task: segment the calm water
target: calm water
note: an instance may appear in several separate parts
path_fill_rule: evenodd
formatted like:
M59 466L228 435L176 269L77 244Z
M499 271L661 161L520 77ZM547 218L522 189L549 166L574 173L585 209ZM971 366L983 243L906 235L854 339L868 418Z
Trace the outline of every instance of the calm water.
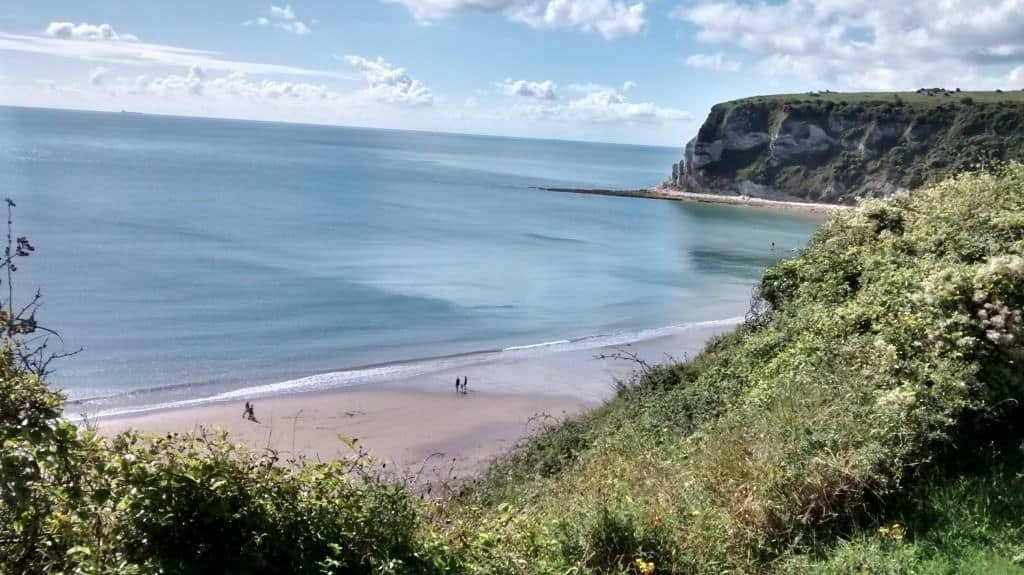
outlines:
M63 335L67 349L84 347L82 354L59 363L55 379L74 399L101 398L100 405L210 395L216 391L358 367L604 335L626 338L642 330L743 315L758 273L781 252L804 243L818 220L738 208L542 192L530 186L643 187L661 182L680 153L675 149L151 116L0 108L0 180L4 193L17 201L16 233L29 235L38 248L17 277L21 291L42 287L46 299L40 318ZM358 382L360 372L335 384Z

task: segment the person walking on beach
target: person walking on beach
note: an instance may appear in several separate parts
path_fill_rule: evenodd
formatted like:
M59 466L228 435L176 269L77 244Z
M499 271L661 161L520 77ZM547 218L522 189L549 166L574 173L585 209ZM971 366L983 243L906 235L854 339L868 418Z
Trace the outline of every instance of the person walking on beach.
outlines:
M259 423L257 419L254 414L254 405L247 401L243 413L243 418L256 423Z
M464 394L468 393L467 389L468 381L468 376L463 376L462 385L462 393Z
M458 378L457 376L455 384L455 388L456 394L460 394L461 384L459 376Z

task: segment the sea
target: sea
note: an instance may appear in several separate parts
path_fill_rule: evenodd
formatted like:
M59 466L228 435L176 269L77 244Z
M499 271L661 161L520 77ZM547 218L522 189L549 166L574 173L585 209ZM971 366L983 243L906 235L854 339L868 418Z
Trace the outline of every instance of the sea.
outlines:
M251 388L281 392L360 385L503 354L553 353L563 349L633 341L741 318L749 306L754 286L766 265L799 249L821 222L820 216L739 207L550 192L541 187L636 189L665 181L683 147L657 147L134 114L0 107L0 194L14 200L14 234L27 236L37 249L14 274L14 308L24 304L37 288L43 293L37 321L60 336L50 336L49 350L78 353L54 362L50 382L66 391L72 409L104 415L242 396Z

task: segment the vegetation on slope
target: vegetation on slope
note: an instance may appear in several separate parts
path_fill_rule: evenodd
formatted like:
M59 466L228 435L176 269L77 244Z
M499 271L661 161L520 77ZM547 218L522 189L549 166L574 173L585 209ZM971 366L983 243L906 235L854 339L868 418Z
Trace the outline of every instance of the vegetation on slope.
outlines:
M273 452L250 452L219 437L143 437L130 433L106 442L59 419L60 400L14 353L25 337L7 332L8 352L0 355L0 572L164 573L463 573L496 574L633 573L883 573L1024 572L1024 431L1019 424L1024 383L1022 333L1024 298L1024 167L1015 164L995 175L962 176L908 197L870 202L834 217L798 256L767 269L748 321L689 362L650 369L599 410L554 426L446 498L422 501L385 479L363 457L329 464L279 462Z
M765 272L754 316L743 328L718 340L689 364L658 368L597 413L552 431L492 470L477 490L459 502L453 514L463 527L452 540L471 540L482 524L492 544L465 549L487 573L559 572L572 566L588 572L741 573L790 569L820 560L841 573L862 553L878 556L879 565L920 559L907 545L938 546L964 532L1005 524L994 517L1002 511L969 491L974 485L995 485L987 493L1009 497L1007 505L1020 510L1020 466L1009 461L990 467L974 480L952 464L982 453L1001 461L1020 448L1021 430L1013 426L1024 390L1021 370L1021 308L1024 303L1024 168L1015 165L998 176L965 176L908 197L872 202L837 217L820 230L800 255ZM916 513L957 515L956 505L985 507L961 514L968 523L924 533L925 519L913 523L913 502L923 508ZM1018 546L993 546L985 560L1012 564L1024 561ZM876 529L896 521L907 526L900 543L879 534ZM1006 542L1020 535L1024 520L1013 518L996 538ZM849 536L852 542L831 551L828 547Z

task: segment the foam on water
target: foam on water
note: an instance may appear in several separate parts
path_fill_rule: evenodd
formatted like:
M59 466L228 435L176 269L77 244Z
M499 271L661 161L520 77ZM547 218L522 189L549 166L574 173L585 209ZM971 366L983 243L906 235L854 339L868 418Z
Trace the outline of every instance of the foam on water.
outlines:
M505 348L501 351L507 352L537 348L555 346L570 343L570 340L562 339L563 340L558 340L547 342L517 346L513 346Z
M640 331L591 336L570 340L566 339L530 345L514 346L500 350L483 351L442 358L432 358L385 365L330 372L273 383L238 388L208 396L160 403L103 409L95 413L93 417L104 418L139 414L167 409L202 406L206 404L238 400L250 400L285 394L322 391L405 379L455 368L474 366L492 362L527 359L533 356L612 347L642 342L706 328L735 326L742 322L743 316L719 320L696 322Z

